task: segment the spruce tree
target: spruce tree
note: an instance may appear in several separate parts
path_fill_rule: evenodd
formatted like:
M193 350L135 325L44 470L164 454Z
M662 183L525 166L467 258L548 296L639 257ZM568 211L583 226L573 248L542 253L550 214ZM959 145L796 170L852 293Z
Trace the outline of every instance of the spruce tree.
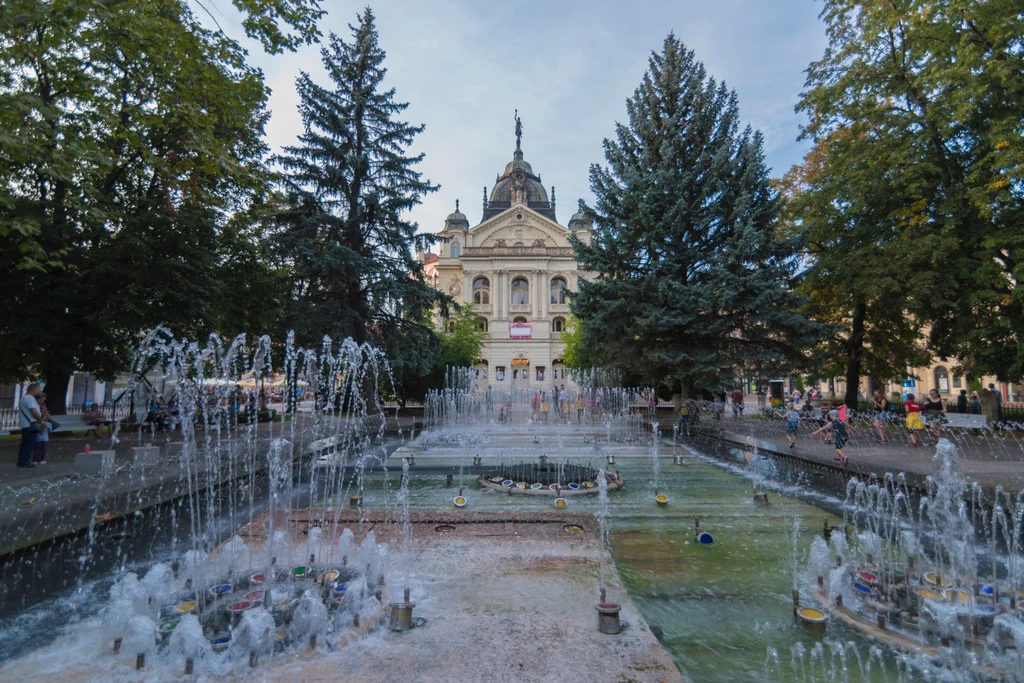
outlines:
M686 397L696 391L718 387L737 370L777 370L802 358L802 350L812 343L819 329L798 312L793 280L799 244L778 233L779 199L771 184L762 154L762 136L748 127L741 130L736 94L707 76L704 67L675 36L669 34L660 53L653 53L641 84L627 103L628 125L617 124L615 140L604 140L606 167L591 165L590 177L597 204L584 209L595 224L589 243L574 241L579 267L597 274L591 281L582 282L571 308L583 327L585 351L597 362L617 368L634 381L671 384Z
M414 258L411 249L426 249L431 237L417 233L417 224L407 218L408 211L419 203L424 194L438 190L414 169L424 156L408 156L407 149L423 128L396 119L409 105L395 101L395 90L383 87L386 71L372 12L367 7L352 30L350 43L332 34L320 54L332 85L320 86L304 71L296 81L304 127L297 146L287 147L277 161L283 169L289 198L288 206L278 217L282 227L279 243L295 271L286 323L301 344L318 344L322 335L377 344L389 356L398 382L403 375L426 372L437 341L425 311L448 299L425 283L422 264Z

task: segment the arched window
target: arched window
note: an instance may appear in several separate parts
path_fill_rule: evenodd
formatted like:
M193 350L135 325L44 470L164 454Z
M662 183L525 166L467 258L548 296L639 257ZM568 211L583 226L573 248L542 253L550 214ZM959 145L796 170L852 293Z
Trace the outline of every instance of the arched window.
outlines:
M473 280L473 300L475 304L485 305L489 304L489 289L490 285L489 280L485 277L479 277Z
M518 316L513 319L514 324L515 323L526 323L527 321L528 320L524 317L522 316Z
M941 393L949 393L950 384L949 383L948 370L943 366L937 366L934 371L935 388Z
M560 333L564 331L565 323L565 318L557 317L552 320L552 330L555 332Z
M524 248L525 246L526 245L522 242L516 242L513 246L516 248Z
M550 288L550 300L551 304L565 304L567 300L566 297L567 285L565 279L559 277L551 279Z
M457 241L453 241L450 245L450 252L451 258L459 258L461 253L461 244Z
M477 328L484 332L488 332L488 323L487 319L479 316L476 320L476 324Z
M529 303L529 285L527 279L519 277L513 280L511 284L511 305L525 305Z

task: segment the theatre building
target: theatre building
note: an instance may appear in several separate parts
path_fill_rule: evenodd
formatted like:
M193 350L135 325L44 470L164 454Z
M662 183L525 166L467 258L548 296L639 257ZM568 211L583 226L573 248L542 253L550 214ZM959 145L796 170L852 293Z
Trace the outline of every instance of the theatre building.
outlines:
M473 303L481 327L488 333L478 365L480 383L497 388L548 388L571 383L564 373L562 333L569 313L567 292L576 291L580 276L568 238L571 234L588 241L590 225L581 213L572 216L565 227L557 221L554 186L550 196L524 156L518 138L514 155L489 192L485 186L481 219L474 227L458 207L448 216L441 232L440 254L423 254L428 281L463 303Z

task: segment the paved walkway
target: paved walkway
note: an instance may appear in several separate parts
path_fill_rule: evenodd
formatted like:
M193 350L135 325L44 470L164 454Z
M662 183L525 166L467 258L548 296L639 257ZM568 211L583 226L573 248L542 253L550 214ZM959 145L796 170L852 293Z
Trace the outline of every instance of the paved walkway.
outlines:
M850 463L845 469L854 474L883 476L887 473L903 472L911 476L912 483L923 484L924 478L936 472L939 464L934 460L936 446L928 444L913 448L903 443L881 443L869 436L847 445L844 449ZM724 430L720 435L708 434L713 438L719 438L745 448L755 447L820 465L838 467L833 459L836 455L834 447L824 443L815 437L800 435L794 448L790 450L788 440L783 436L755 436L735 429L736 424L726 421ZM995 453L990 453L983 457L960 455L961 469L969 485L976 482L984 489L990 492L999 486L1007 491L1015 493L1021 490L1024 483L1024 462Z

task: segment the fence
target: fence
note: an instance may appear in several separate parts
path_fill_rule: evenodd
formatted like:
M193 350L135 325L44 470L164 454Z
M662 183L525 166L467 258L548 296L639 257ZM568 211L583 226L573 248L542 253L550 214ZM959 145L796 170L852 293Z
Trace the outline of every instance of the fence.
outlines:
M101 407L105 418L111 420L121 420L127 418L131 412L131 402L123 401L118 404L108 403ZM0 409L0 430L8 431L20 429L19 409L16 407ZM72 415L82 415L85 408L81 405L69 405L65 414Z

